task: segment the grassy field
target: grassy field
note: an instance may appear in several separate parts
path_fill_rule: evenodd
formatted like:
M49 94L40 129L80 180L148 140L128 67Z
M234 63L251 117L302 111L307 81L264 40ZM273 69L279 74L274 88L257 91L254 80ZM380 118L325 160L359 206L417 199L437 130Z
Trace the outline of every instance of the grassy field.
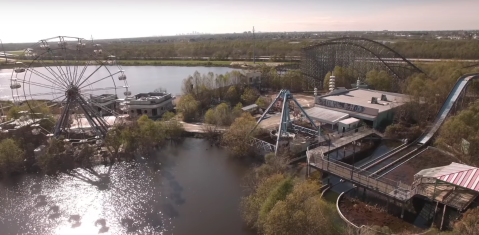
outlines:
M16 51L8 51L5 53L9 54L18 55L23 55L24 54L24 50L20 50Z

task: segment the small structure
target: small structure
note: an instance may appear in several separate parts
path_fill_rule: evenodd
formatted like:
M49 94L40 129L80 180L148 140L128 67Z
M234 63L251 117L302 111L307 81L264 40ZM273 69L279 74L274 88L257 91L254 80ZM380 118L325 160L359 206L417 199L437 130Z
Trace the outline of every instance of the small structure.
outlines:
M356 128L358 127L360 120L355 118L351 118L353 117L345 119L344 119L338 122L338 131L339 133L343 133Z
M116 111L118 107L117 106L117 99L118 99L117 95L113 94L101 94L103 95L93 96L95 95L90 95L90 100L89 100L92 107L100 113L100 116L103 116L112 115L112 111Z
M165 113L169 111L174 109L173 100L176 98L169 93L163 92L151 92L147 93L140 93L132 97L126 97L120 105L123 112L130 115L130 117L139 117L143 115L146 115L151 118L155 118L160 117Z
M246 106L242 108L243 113L244 112L248 112L252 114L256 114L259 110L259 106L255 104L251 104L251 105Z
M261 83L261 73L257 71L248 71L244 72L245 77L246 75L248 85L253 86L259 86Z
M417 187L417 192L422 195L449 206L457 209L460 211L465 210L476 197L479 193L479 168L453 162L449 165L421 170L414 177L413 187Z

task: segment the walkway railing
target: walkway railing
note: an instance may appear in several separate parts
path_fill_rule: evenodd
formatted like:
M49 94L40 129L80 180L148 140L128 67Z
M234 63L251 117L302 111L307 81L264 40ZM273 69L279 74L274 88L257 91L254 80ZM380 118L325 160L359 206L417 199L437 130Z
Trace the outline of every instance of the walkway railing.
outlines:
M318 135L318 131L308 128L294 124L292 124L293 129L296 131L311 135L316 136Z
M399 182L384 178L377 179L373 177L370 177L368 172L360 171L356 171L356 169L344 163L330 161L325 158L323 152L320 150L314 152L314 154L308 150L307 153L307 158L308 164L314 167L355 183L360 185L371 189L375 191L392 197L397 199L401 201L405 201L412 197L413 195L410 187L406 185Z
M262 140L252 137L251 138L250 136L249 141L250 146L256 147L259 150L264 154L272 152L275 152L276 146L272 144Z

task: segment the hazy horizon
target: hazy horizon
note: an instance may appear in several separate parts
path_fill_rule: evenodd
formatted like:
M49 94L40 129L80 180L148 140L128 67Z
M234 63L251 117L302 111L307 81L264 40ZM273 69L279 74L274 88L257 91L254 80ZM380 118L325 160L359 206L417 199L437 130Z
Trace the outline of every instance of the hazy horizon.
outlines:
M92 35L96 39L151 37L158 36L171 36L194 32L217 34L251 31L254 25L257 31L266 32L357 31L431 31L454 30L475 30L479 28L479 15L475 12L479 7L479 1L469 0L427 0L415 1L411 0L393 1L365 0L361 1L347 0L334 2L319 0L298 0L294 1L276 0L254 1L250 0L236 1L207 0L203 1L142 0L130 1L115 1L109 0L97 1L87 0L80 2L76 1L46 0L42 1L30 0L0 0L1 13L3 20L0 38L5 43L34 42L42 39L60 35L88 38Z

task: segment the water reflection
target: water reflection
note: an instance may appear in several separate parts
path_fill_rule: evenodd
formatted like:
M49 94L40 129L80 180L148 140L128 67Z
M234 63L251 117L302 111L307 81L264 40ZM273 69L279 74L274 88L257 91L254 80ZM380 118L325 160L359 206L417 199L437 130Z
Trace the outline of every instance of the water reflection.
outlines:
M130 232L142 234L216 234L245 234L238 211L238 205L241 194L240 179L245 170L244 166L227 158L223 150L210 147L204 140L188 139L178 147L172 147L160 152L152 159L131 163L117 163L111 167L100 166L90 170L78 170L71 175L63 174L57 177L34 175L23 176L13 181L5 181L0 184L0 224L2 234L126 234Z

